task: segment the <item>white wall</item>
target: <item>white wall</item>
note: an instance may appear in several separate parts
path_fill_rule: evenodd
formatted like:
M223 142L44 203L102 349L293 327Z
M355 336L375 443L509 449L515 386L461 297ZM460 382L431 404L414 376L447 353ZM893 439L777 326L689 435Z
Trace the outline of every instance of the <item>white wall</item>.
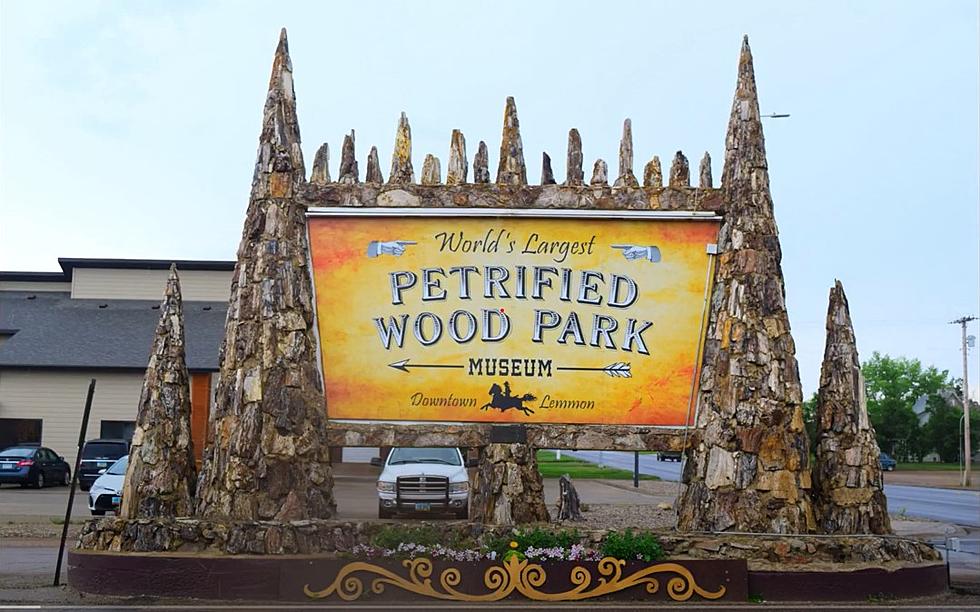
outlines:
M0 418L23 418L42 419L42 445L50 448L64 457L73 468L75 459L80 425L90 379L94 377L97 381L86 439L99 438L101 420L135 421L144 372L111 373L94 371L64 371L48 369L1 369L0 374Z
M68 292L72 289L70 283L66 282L38 282L16 281L0 281L0 291L19 291L42 292Z
M83 268L75 267L72 274L71 297L75 299L137 299L162 300L169 273L169 270L144 270ZM232 271L178 270L180 279L182 298L186 301L212 301L225 302L229 299Z

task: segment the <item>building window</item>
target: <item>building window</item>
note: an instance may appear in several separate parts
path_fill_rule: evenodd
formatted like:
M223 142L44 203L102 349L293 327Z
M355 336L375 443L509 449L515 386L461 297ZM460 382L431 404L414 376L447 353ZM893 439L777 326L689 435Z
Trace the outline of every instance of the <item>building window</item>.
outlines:
M42 419L37 419L0 418L0 449L20 444L40 444L42 437Z
M104 439L122 439L130 442L135 429L135 421L130 421L101 420L100 437Z

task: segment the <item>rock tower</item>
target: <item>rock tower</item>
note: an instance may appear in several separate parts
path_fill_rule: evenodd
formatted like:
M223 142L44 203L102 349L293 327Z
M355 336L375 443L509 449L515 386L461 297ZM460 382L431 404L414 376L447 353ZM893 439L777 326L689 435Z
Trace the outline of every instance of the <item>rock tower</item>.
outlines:
M739 63L737 86L728 128L722 182L727 208L718 243L719 254L715 272L698 398L698 442L688 449L683 479L688 486L679 503L678 528L685 531L727 531L798 533L813 531L816 526L810 500L811 477L808 462L808 441L804 430L801 387L785 303L780 248L769 185L766 155L751 53L747 38L743 42Z
M334 514L333 479L326 439L326 414L315 339L311 281L303 204L295 197L305 178L288 43L283 29L274 60L265 107L249 205L233 278L214 407L209 425L213 438L204 461L198 487L198 512L203 517L249 520L331 518Z
M891 530L879 461L880 452L873 427L868 416L864 384L847 300L842 284L838 280L831 289L826 324L826 343L817 404L817 441L813 496L820 531L833 534L890 534Z
M180 287L176 266L171 267L142 389L122 497L121 517L128 518L182 517L192 515L192 501L196 480L190 418L191 412L189 378L185 358L184 323Z

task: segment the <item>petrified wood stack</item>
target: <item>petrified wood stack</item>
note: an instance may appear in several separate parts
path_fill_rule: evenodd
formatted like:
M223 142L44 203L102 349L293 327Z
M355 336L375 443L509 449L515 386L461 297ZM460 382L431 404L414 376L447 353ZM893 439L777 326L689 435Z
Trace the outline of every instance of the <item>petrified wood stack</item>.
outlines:
M766 156L751 54L746 38L741 51L738 80L728 131L722 183L728 206L719 238L719 251L699 389L698 444L689 449L683 477L688 486L679 503L679 529L689 530L795 533L815 530L815 523L810 498L811 477L808 462L808 441L804 430L801 387L785 303L780 248L770 192ZM671 184L686 179L686 162L679 154L671 171Z
M472 520L498 525L510 525L549 521L549 514L544 500L543 481L535 459L534 449L525 444L492 443L482 449L479 467L476 476L470 514Z
M233 279L214 408L210 424L213 441L204 460L198 490L198 514L204 517L252 520L330 518L336 512L332 491L333 480L326 440L326 419L315 339L311 281L305 225L305 207L296 200L296 191L305 181L291 65L284 29L275 56L266 103L250 200ZM340 178L356 181L352 136L344 152Z
M822 531L833 534L890 534L891 530L879 461L880 452L873 427L868 416L864 384L847 300L841 282L837 281L831 290L826 325L826 343L817 404L817 441L813 496L818 523Z
M194 489L196 485L195 462L191 436L189 379L185 358L184 325L180 287L176 269L172 265L166 287L141 394L122 497L120 516L127 518L184 517L192 514Z

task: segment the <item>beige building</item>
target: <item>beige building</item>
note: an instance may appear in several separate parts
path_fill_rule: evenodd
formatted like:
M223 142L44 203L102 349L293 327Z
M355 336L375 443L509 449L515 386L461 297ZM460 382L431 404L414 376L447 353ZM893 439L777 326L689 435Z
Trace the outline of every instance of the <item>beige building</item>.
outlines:
M29 441L54 449L73 466L88 384L93 377L97 382L86 438L128 438L132 434L141 386L170 263L162 260L58 259L63 272L0 272L0 448ZM234 261L177 261L184 301L187 362L191 375L193 436L198 455L203 447L208 413L210 408Z

